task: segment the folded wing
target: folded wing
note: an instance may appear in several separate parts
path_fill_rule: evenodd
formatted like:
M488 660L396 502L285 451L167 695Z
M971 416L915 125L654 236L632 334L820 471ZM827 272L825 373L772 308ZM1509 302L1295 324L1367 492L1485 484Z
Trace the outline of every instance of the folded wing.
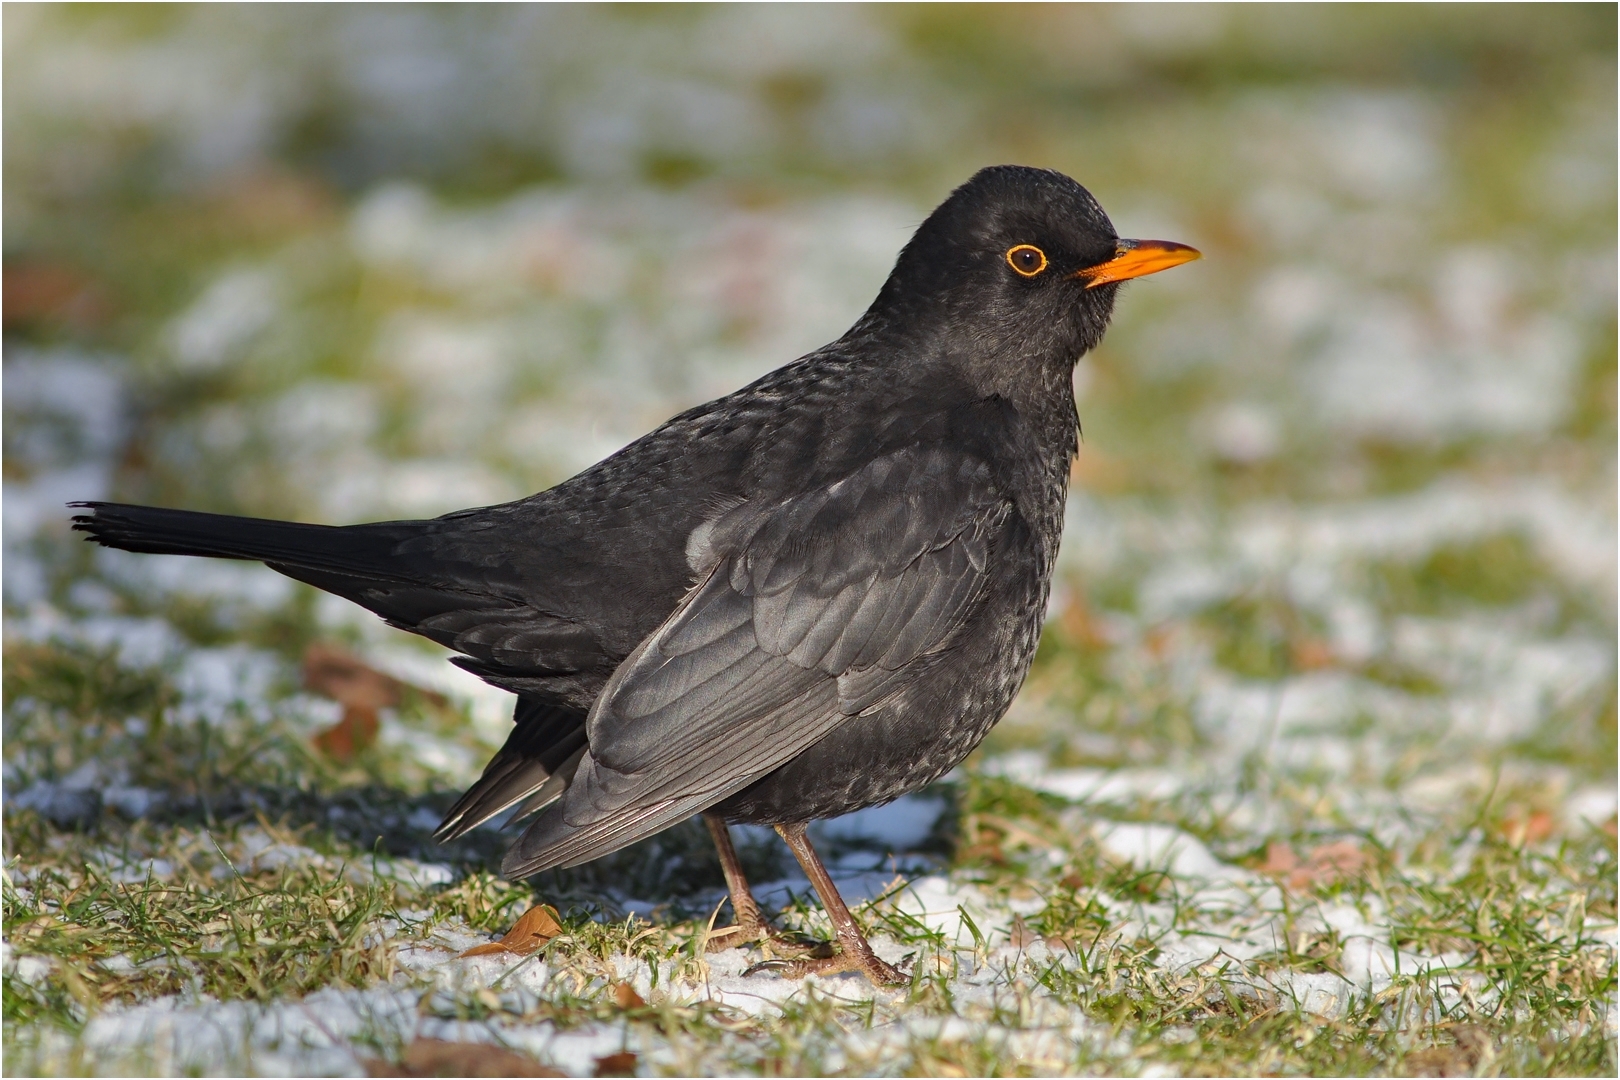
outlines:
M798 755L843 723L894 694L919 673L918 659L947 648L982 599L989 563L1012 510L981 459L944 446L913 447L884 456L833 484L766 507L742 504L704 526L688 550L702 577L673 614L618 667L586 722L589 746L564 797L545 811L509 852L503 871L511 877L582 862L616 850L725 799Z

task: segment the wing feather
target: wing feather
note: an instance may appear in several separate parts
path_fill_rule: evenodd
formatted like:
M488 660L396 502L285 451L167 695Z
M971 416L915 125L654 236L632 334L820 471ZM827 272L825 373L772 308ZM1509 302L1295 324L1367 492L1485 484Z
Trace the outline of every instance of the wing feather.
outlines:
M674 702L685 702L688 708L701 708L735 688L736 684L754 671L763 659L755 659L757 644L751 627L745 625L733 629L700 649L661 658L657 668L648 672L645 678L625 687L616 709L617 716L633 720L654 716Z
M844 672L856 665L865 652L880 624L893 607L900 590L895 588L886 590L867 589L861 596L859 605L848 615L842 632L821 660L823 671Z
M585 721L590 745L563 797L544 811L509 853L503 872L517 876L594 859L724 800L790 760L857 714L890 696L929 667L982 599L992 547L1005 526L1013 504L998 492L983 461L947 446L917 446L880 458L837 482L766 508L742 503L705 526L704 549L714 561L674 613L617 668Z
M798 643L786 655L786 659L802 667L817 668L835 676L842 670L842 666L827 664L826 659L848 631L850 617L860 608L864 600L875 591L869 582L856 582L848 585L822 606L816 619ZM805 604L805 608L813 610L810 604Z
M456 802L434 833L442 842L460 836L524 800L533 801L542 790L562 792L586 746L585 715L535 699L520 698L514 714L514 728L505 745L489 762L479 780Z

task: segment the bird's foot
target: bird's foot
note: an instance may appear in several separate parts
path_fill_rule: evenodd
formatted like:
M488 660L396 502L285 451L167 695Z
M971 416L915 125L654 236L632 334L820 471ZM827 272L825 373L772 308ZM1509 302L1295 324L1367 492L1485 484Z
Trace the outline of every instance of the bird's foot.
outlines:
M911 981L907 975L877 957L868 947L850 948L847 944L828 955L811 956L788 960L769 960L752 966L743 973L747 975L763 970L776 970L785 978L797 979L814 974L828 975L860 970L875 986L886 987L906 985ZM828 943L824 943L817 952L833 947Z
M735 925L717 928L711 931L705 948L706 952L717 952L758 943L770 953L790 957L800 957L814 954L821 944L779 931L764 920L745 920Z

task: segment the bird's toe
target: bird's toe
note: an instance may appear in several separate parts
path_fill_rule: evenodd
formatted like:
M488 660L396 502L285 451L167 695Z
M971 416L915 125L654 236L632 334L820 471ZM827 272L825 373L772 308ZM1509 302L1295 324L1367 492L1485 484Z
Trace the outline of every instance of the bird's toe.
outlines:
M862 972L874 985L881 987L895 987L909 984L911 980L907 975L870 953L839 951L827 956L813 956L796 959L769 960L754 965L745 971L745 975L767 970L779 972L784 978L799 979L811 975L828 975L854 971Z

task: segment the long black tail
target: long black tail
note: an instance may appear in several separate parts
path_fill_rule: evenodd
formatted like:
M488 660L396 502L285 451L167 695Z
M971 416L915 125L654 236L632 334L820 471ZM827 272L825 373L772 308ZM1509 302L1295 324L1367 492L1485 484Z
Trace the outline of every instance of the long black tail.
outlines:
M433 552L432 537L455 531L445 520L403 521L336 527L103 502L72 503L88 512L75 516L73 527L101 545L141 553L185 555L261 561L279 572L359 603L398 627L428 637L464 654L454 661L506 689L543 695L519 698L512 737L438 828L440 839L450 840L523 801L520 817L539 809L563 793L585 748L584 709L561 704L544 694L550 675L566 675L575 668L548 669L545 643L553 637L579 652L579 629L555 620L488 587L488 568ZM540 671L511 667L513 642L525 643Z
M404 567L389 566L399 543L423 532L425 522L395 522L339 527L102 502L77 502L70 505L90 511L73 517L73 529L90 534L87 538L105 546L141 553L186 555L262 561L286 572L304 570L372 580L411 580Z
M523 599L538 586L513 571L507 550L522 543L502 539L475 510L430 520L386 522L337 527L112 503L72 503L87 512L74 517L74 528L101 545L130 551L260 561L280 573L359 604L398 628L422 635L463 654L454 661L493 684L520 693L543 694L552 676L569 675L610 661L588 630Z

